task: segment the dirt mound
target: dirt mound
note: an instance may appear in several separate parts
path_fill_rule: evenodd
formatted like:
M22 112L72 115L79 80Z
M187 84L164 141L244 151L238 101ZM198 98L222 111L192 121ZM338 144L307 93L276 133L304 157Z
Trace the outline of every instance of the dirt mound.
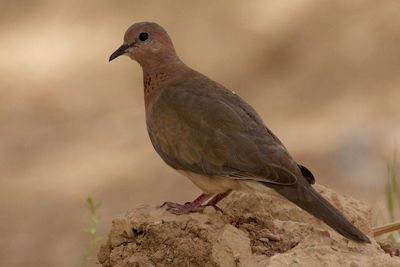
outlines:
M360 266L400 266L400 257L389 257L373 239L371 244L359 244L348 240L335 232L324 224L279 196L272 194L252 195L233 193L219 205L224 211L224 215L210 207L205 209L203 213L193 213L185 215L173 215L161 208L144 205L114 219L107 243L102 246L98 255L99 262L106 266L266 266L282 266L303 265L316 266L331 265ZM339 209L357 226L366 233L371 233L370 216L370 208L365 204L350 198L345 198L330 190L317 185L316 189Z

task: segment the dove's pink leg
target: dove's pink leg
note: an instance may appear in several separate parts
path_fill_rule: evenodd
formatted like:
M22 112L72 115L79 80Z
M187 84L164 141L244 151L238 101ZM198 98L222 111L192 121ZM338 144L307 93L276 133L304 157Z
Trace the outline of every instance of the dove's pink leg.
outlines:
M232 192L232 190L228 190L228 191L216 195L208 202L203 206L211 206L216 207L216 204L221 200L227 196Z

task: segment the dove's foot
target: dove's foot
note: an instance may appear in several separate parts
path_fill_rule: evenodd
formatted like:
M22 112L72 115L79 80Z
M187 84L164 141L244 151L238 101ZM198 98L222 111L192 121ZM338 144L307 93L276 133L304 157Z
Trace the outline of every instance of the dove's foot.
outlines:
M168 211L175 214L185 214L187 213L199 211L203 209L201 205L201 204L212 196L211 194L203 194L191 202L187 202L184 204L180 204L171 202L167 202L163 203L160 207L162 207L166 206Z
M218 203L218 202L228 195L229 195L232 190L228 190L228 191L216 195L208 202L204 205L201 204L204 202L212 196L211 194L203 194L201 195L193 201L191 202L187 202L184 204L180 204L171 202L167 202L163 203L160 207L167 207L167 211L169 211L174 214L186 214L192 212L198 212L209 206L213 207L216 211L219 211L223 213L222 209L215 205Z

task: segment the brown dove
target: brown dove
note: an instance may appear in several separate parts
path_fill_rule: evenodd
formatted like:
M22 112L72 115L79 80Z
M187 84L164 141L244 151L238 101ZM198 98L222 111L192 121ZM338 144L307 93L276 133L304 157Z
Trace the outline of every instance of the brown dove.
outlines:
M156 151L167 164L188 178L204 192L194 201L183 204L167 202L163 204L172 212L178 214L196 211L208 206L216 207L216 204L233 190L244 191L254 195L255 190L267 193L271 189L322 221L347 238L359 242L370 242L369 238L347 220L343 214L313 189L314 178L311 172L305 167L296 163L280 140L269 130L255 110L235 93L184 64L177 55L170 37L162 27L153 22L141 22L133 25L126 31L123 44L110 56L109 62L121 55L126 55L140 64L143 70L144 94L147 127L150 139ZM210 197L214 197L204 204Z

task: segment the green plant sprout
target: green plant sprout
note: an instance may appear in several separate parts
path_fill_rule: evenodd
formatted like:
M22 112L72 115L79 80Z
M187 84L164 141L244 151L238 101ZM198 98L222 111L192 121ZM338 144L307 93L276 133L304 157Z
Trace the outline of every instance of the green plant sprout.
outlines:
M395 150L392 160L387 160L386 164L387 168L387 179L386 198L387 206L390 222L394 222L396 218L395 219L396 205L400 211L400 194L399 189L397 183L397 169L396 165L397 163L397 151ZM400 235L399 231L394 231L389 235L394 239L395 243L400 241Z
M101 204L99 202L95 203L91 197L88 197L87 202L87 206L90 211L90 219L92 223L92 225L86 228L85 227L85 232L89 234L90 236L90 242L85 254L84 254L81 265L80 266L82 267L87 266L86 265L90 259L96 244L104 237L98 236L97 231L97 225L99 221L99 217L96 214L97 209L99 208Z

